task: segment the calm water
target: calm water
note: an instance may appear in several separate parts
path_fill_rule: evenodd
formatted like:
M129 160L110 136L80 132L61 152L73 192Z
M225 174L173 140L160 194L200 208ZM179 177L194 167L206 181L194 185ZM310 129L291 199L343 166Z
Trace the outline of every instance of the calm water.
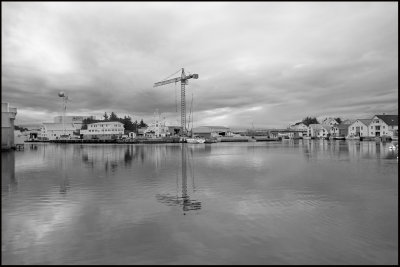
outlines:
M299 140L278 142L200 144L118 145L40 144L26 146L25 151L2 152L2 264L336 264L398 264L398 155L388 150L389 143Z

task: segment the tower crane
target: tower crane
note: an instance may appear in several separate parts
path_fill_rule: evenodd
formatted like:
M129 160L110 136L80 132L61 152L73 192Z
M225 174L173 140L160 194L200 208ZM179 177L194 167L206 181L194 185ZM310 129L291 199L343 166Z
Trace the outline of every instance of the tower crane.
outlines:
M183 67L182 70L181 77L178 77L158 82L154 83L154 87L165 85L167 84L181 82L181 123L182 131L183 135L185 135L187 131L186 130L186 110L185 89L185 85L189 84L188 83L188 80L192 78L194 79L198 79L198 74L192 74L186 75Z

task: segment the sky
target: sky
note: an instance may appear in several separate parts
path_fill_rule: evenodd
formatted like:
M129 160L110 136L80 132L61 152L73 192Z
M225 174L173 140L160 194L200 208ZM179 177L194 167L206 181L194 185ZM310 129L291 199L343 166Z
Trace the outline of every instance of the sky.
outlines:
M180 84L170 84L158 87L152 85L167 78L179 77L181 68L187 73L198 74L198 79L190 79L186 89L187 114L194 126L209 125L235 127L285 127L306 117L340 117L345 119L370 118L376 114L398 114L398 2L113 2L2 2L2 100L17 108L16 124L50 122L62 112L62 100L57 93L63 91L69 98L66 115L93 115L100 118L104 113L114 112L119 116L131 116L133 120L149 121L157 109L170 125L180 125Z

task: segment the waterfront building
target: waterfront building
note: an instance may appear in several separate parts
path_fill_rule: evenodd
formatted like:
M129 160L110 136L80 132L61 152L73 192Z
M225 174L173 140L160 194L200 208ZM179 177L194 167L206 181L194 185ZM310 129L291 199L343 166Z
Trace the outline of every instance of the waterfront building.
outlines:
M329 134L331 134L332 127L330 125L322 124L310 124L308 127L307 135L311 137L320 138L324 138L329 137Z
M38 137L43 140L54 140L61 139L59 138L63 135L69 136L67 137L70 138L74 137L74 133L78 133L77 129L78 130L74 124L70 123L43 123L40 133Z
M209 138L225 136L232 136L230 128L221 126L199 126L201 127L196 127L192 129L193 135L199 136L205 138Z
M83 139L112 139L120 137L125 134L124 133L124 126L121 122L117 122L113 121L115 122L101 122L89 124L87 125L87 129L81 130L80 129L80 133Z
M150 137L164 137L168 135L168 128L166 125L165 121L165 117L162 117L157 110L154 114L153 118L148 127L144 133L145 136Z
M348 126L348 134L345 136L352 137L364 137L369 136L369 130L368 130L371 119L357 119L356 121L349 125Z
M369 134L369 136L374 137L385 136L389 136L392 138L398 138L398 115L389 115L383 114L385 115L376 115L372 118L368 128Z
M348 136L349 126L350 125L346 124L340 123L340 124L332 126L332 132L331 130L332 136L337 137L346 137Z
M2 149L9 149L15 147L14 138L14 122L16 117L17 111L17 109L9 106L9 103L2 103L2 110L1 125L2 129L1 136Z

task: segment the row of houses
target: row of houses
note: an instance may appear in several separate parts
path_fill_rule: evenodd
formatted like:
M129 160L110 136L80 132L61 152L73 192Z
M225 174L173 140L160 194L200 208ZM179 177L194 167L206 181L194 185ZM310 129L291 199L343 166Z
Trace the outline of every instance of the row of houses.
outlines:
M297 123L289 127L290 129L299 130L306 136L318 138L339 137L351 138L374 137L380 137L384 136L394 139L398 139L398 115L388 115L384 114L382 115L375 115L369 119L357 119L353 121L348 120L338 123L335 119L331 118L325 119L321 124L311 124L307 126L303 123Z
M137 133L125 131L123 123L117 122L100 122L88 124L83 130L82 128L84 119L89 118L96 119L90 116L58 116L54 118L54 122L43 122L40 126L25 132L15 131L15 138L21 142L28 140L55 140L63 138L72 139L110 139L119 138L123 136L131 137L135 137ZM148 125L149 126L138 129L137 135L139 136L153 138L165 137L178 135L182 131L182 127L167 125L165 118L157 111ZM193 134L210 138L220 136L230 136L232 134L229 128L220 126L200 126L192 129Z

